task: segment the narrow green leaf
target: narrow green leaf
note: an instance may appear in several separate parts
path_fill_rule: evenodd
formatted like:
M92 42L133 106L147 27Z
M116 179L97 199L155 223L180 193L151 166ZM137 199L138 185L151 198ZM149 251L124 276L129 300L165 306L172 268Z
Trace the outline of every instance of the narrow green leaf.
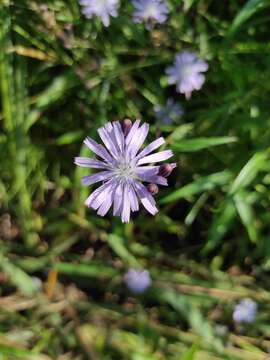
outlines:
M124 243L124 240L118 236L114 234L110 234L108 238L108 243L115 253L130 266L136 267L140 267L140 265L139 263L136 259L128 250Z
M34 295L37 291L37 287L35 282L34 281L28 274L18 267L11 262L10 262L8 258L3 255L0 254L0 268L9 276L10 282L16 286L23 294L28 295Z
M66 94L69 90L78 84L78 79L72 72L68 71L63 75L56 77L51 83L44 91L34 98L32 102L35 104L35 108L39 110L43 110L53 104L62 99Z
M220 209L217 213L211 225L209 233L208 240L205 246L202 251L202 255L206 255L218 245L220 241L230 229L235 218L236 214L236 210L233 202L229 199L224 201Z
M214 146L227 144L238 141L236 137L212 137L206 138L208 137L201 138L182 140L177 143L172 145L173 150L177 152L192 152L208 148Z
M163 204L169 203L177 200L181 198L187 198L193 195L200 193L204 191L209 191L219 186L227 184L231 178L231 173L228 171L224 171L216 173L207 176L198 178L193 182L173 192L160 200L160 203Z
M258 172L262 170L265 165L268 158L267 153L265 152L258 152L251 158L241 170L240 172L232 184L231 188L229 193L232 195L249 185L254 180L258 173Z
M197 216L200 210L208 199L208 195L207 193L203 193L192 207L185 219L185 224L189 226L193 223Z
M184 9L186 12L189 11L192 6L196 4L199 0L183 0L184 4Z
M254 212L251 205L248 201L247 198L247 194L244 192L238 192L234 197L234 199L235 205L242 222L245 227L247 231L251 241L256 242L257 242L258 238L258 234L256 226L256 221L255 217Z
M32 355L30 351L23 349L0 344L0 354L11 356L13 360L15 355L16 358L29 359L31 358L28 358Z
M232 24L228 31L228 36L232 36L239 28L246 21L257 12L262 10L267 7L270 6L270 4L269 0L249 0L243 7L234 19Z
M7 131L11 131L14 127L13 118L13 112L14 94L13 81L12 83L13 75L13 69L11 63L11 56L8 55L7 49L11 47L10 30L11 32L11 19L8 6L0 6L0 49L1 47L0 56L0 85L1 95L2 111L4 127Z
M74 131L66 133L62 135L56 140L56 144L59 145L66 145L71 144L77 141L83 137L83 131L81 130L76 130L78 131Z
M212 328L208 321L204 318L201 313L198 309L191 305L187 297L182 294L181 295L171 290L164 290L160 295L161 299L169 304L187 320L196 333L200 335L204 338L210 339L214 337L214 333Z
M199 349L198 343L197 345L196 343L192 345L191 348L186 351L181 358L181 360L194 360L196 354Z
M58 271L63 274L71 275L82 276L97 278L109 278L114 276L118 274L117 270L111 267L105 266L101 264L94 263L88 264L80 264L66 263L62 262L60 263L56 263L54 267Z

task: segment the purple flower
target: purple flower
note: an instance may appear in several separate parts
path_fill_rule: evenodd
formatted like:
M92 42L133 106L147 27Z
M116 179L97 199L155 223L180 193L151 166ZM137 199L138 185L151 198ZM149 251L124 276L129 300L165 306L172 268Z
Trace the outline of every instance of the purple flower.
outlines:
M132 0L132 3L135 9L133 16L134 21L139 23L146 22L148 28L151 28L152 23L164 23L166 20L169 12L167 4L165 0Z
M124 279L126 284L130 291L131 291L135 294L140 294L144 292L149 286L151 286L152 281L149 273L147 270L143 270L129 269L127 273L125 274Z
M241 322L252 323L255 319L257 311L257 303L252 300L248 298L241 300L240 303L235 306L233 314L233 320L238 323Z
M85 16L87 18L92 18L94 15L100 18L104 25L104 26L108 27L110 24L110 16L115 17L118 15L119 0L79 0L79 2L82 7L82 12Z
M182 106L177 103L171 98L169 98L165 106L155 105L154 109L156 117L159 123L163 125L170 125L174 122L175 122L183 115L184 111L182 107Z
M113 215L120 216L123 222L129 222L131 212L139 210L139 200L148 212L154 215L158 212L154 198L142 182L167 186L167 181L162 166L145 164L160 162L169 159L173 154L171 150L165 150L149 155L166 141L161 137L155 140L139 152L139 150L147 136L149 130L149 126L146 122L140 126L140 120L136 120L133 124L130 120L126 120L129 125L122 127L119 121L108 123L103 127L98 130L99 135L105 146L99 144L92 139L88 137L84 140L85 145L97 155L99 159L80 157L75 157L75 164L82 167L101 169L102 171L82 178L82 185L90 185L100 182L104 183L92 193L87 199L85 203L87 206L97 210L98 215L103 216L108 212L111 206L113 206ZM177 164L168 164L172 170Z
M171 66L166 69L166 73L168 77L168 84L176 84L177 91L180 93L185 94L186 98L189 99L193 90L200 90L205 80L205 76L201 73L208 71L208 66L207 62L203 60L198 58L196 54L188 51L184 51L177 54L175 58L173 66Z

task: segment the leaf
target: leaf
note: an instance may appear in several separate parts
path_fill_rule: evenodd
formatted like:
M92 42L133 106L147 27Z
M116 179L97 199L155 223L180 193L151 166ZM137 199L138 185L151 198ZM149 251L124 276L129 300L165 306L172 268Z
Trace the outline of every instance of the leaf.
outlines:
M238 141L236 137L201 137L201 138L182 140L176 144L172 144L172 147L174 151L179 152L192 152L208 148L214 146L227 144Z
M195 356L197 352L199 349L199 348L198 344L194 343L191 347L190 349L189 349L182 355L181 360L195 360Z
M266 164L267 160L268 157L266 152L259 152L254 154L254 155L246 164L242 169L232 184L229 194L231 195L235 193L249 185L254 180L258 173L258 172L262 170Z
M185 12L189 11L191 7L195 5L199 0L183 0L184 4L184 8Z
M110 234L108 238L108 243L115 253L124 261L130 266L136 267L140 267L140 265L139 263L134 256L130 253L126 247L122 238L117 235L113 234Z
M67 71L64 75L59 76L53 79L53 80L50 84L44 91L34 98L32 102L35 104L35 108L39 110L44 110L49 107L53 104L61 100L65 95L66 97L67 92L78 84L78 79L71 71Z
M170 290L164 290L160 295L161 300L162 300L169 304L186 319L195 332L200 335L204 338L210 339L214 338L214 333L212 328L208 321L204 318L201 313L196 307L192 306L190 302L186 296L182 294L179 294L174 291Z
M194 124L189 123L187 124L182 124L178 126L174 129L172 133L168 138L168 142L173 144L180 141L184 141L182 140L187 137L192 131L194 127Z
M248 201L247 198L247 194L244 192L239 192L234 196L234 200L236 208L244 226L245 226L251 241L256 242L257 242L258 238L258 234L255 222L256 222L255 216L252 207Z
M249 0L243 7L234 19L232 24L228 31L228 36L232 36L239 28L246 21L257 12L262 10L267 7L270 6L269 0Z
M227 184L231 178L232 174L226 170L221 172L215 173L208 176L198 178L193 182L189 184L184 186L165 197L160 200L160 203L163 204L169 203L177 200L181 198L187 198L193 195L200 193L204 191L208 191L220 186Z
M18 348L10 346L0 344L0 354L11 356L12 356L13 359L13 356L24 359L27 358L29 359L29 356L33 355L31 353L31 352L25 349Z
M83 131L81 130L77 130L75 131L69 132L62 135L56 140L56 144L59 145L66 145L71 144L79 140L83 137Z
M220 241L230 229L235 218L236 214L236 210L234 204L230 198L229 200L225 200L221 206L221 208L216 215L211 225L209 233L208 240L205 246L202 251L202 255L206 255L216 247Z
M37 291L37 286L34 280L28 274L18 267L12 263L10 262L8 258L0 254L0 267L5 273L9 275L10 282L14 284L24 295L34 295Z
M207 193L203 193L196 202L191 209L187 215L185 219L185 224L189 226L193 223L197 216L199 212L207 200L208 199L208 195Z
M90 277L95 278L110 278L115 276L119 273L118 272L117 270L111 267L105 266L101 264L96 263L86 264L80 264L74 263L76 264L60 262L62 263L56 263L54 267L55 269L59 271L59 273L71 275L82 276Z
M18 347L2 344L0 344L0 360L1 358L2 360L1 355L6 355L9 357L6 359L11 359L16 360L14 359L31 360L51 360L51 357L47 356L47 355L35 353L26 349Z

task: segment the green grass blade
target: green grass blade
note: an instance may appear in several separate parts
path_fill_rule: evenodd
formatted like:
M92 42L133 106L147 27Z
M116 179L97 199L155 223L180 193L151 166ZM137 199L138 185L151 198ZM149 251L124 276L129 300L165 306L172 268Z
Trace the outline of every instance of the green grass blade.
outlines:
M12 68L10 58L7 53L8 48L11 46L10 33L10 29L11 25L10 20L10 16L8 6L0 6L0 49L1 47L0 56L0 76L1 94L3 110L3 114L4 126L8 132L13 129L13 113L12 104L14 99L14 95L13 86L11 82L12 76Z
M117 270L98 263L84 264L78 264L66 263L62 262L60 263L56 263L54 267L57 270L62 274L81 276L97 278L110 278L118 274Z
M234 204L231 199L224 201L219 210L215 216L211 225L207 242L204 248L203 247L202 253L204 256L216 247L225 235L230 229L236 216L236 210Z
M33 295L37 292L37 288L36 284L32 278L25 272L14 264L6 257L5 256L0 254L0 267L4 273L5 273L9 276L10 282L16 286L24 295L28 295L29 296Z
M235 205L242 222L246 229L248 233L249 237L252 242L257 242L259 237L258 232L256 225L256 220L254 212L252 207L250 203L248 202L247 193L243 192L238 192L234 197L234 199Z
M251 159L247 162L233 182L229 193L231 195L236 193L240 190L250 185L257 175L265 166L267 162L268 158L268 154L265 152L258 152L253 155Z
M183 198L188 198L193 195L206 191L210 191L217 187L227 184L231 178L231 173L228 171L223 171L221 172L215 173L208 176L198 178L198 179L191 183L173 192L160 200L160 204L166 204L177 200Z
M199 348L198 343L197 345L196 343L192 345L190 349L189 349L182 355L181 360L195 360L196 356L196 354L199 350Z
M136 259L129 251L125 245L123 239L117 235L113 234L110 234L108 238L108 244L117 255L130 266L135 267L140 267L139 263Z
M239 29L244 22L245 22L252 16L259 11L261 11L266 8L270 6L269 0L249 0L243 7L237 15L233 21L233 22L228 31L228 36L231 36L235 34Z
M192 152L201 150L206 149L210 147L221 145L229 144L237 141L237 137L213 137L205 138L201 137L203 138L190 139L186 140L182 140L176 144L172 144L172 147L175 152Z

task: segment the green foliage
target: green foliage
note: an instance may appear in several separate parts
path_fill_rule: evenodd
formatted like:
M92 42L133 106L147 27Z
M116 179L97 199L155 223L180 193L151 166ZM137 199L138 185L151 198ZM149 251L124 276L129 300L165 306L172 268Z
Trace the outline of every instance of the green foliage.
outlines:
M269 109L270 83L269 0L229 1L168 0L170 15L166 24L157 25L150 31L132 21L132 6L130 1L122 0L119 14L106 29L96 17L90 20L82 17L78 0L17 1L3 0L0 6L0 157L1 161L0 196L0 359L72 360L93 359L129 359L133 360L162 359L267 359L270 332L268 322L270 296L268 278L270 260L269 231L270 166L269 157L270 118ZM177 166L169 180L169 187L160 191L157 200L160 212L153 218L142 210L125 226L111 215L101 218L85 207L84 202L91 189L81 187L80 178L89 173L88 169L76 168L73 163L74 156L89 156L89 150L82 143L85 136L97 137L97 128L109 120L139 117L150 123L150 141L161 135L166 139L166 147L173 149ZM202 90L194 92L189 102L166 82L165 68L171 64L176 53L184 49L194 50L210 64ZM136 297L129 293L123 282L123 276L129 267L149 269L154 284L145 294ZM250 326L238 326L232 322L233 305L242 297L251 297L259 303L259 313L255 323ZM154 105L164 105L169 97L183 106L185 113L174 125L161 125L156 123Z
M248 20L251 16L255 14L256 12L261 11L270 6L268 1L266 0L249 0L237 14L230 28L229 29L229 35L230 35L234 34L243 23Z

